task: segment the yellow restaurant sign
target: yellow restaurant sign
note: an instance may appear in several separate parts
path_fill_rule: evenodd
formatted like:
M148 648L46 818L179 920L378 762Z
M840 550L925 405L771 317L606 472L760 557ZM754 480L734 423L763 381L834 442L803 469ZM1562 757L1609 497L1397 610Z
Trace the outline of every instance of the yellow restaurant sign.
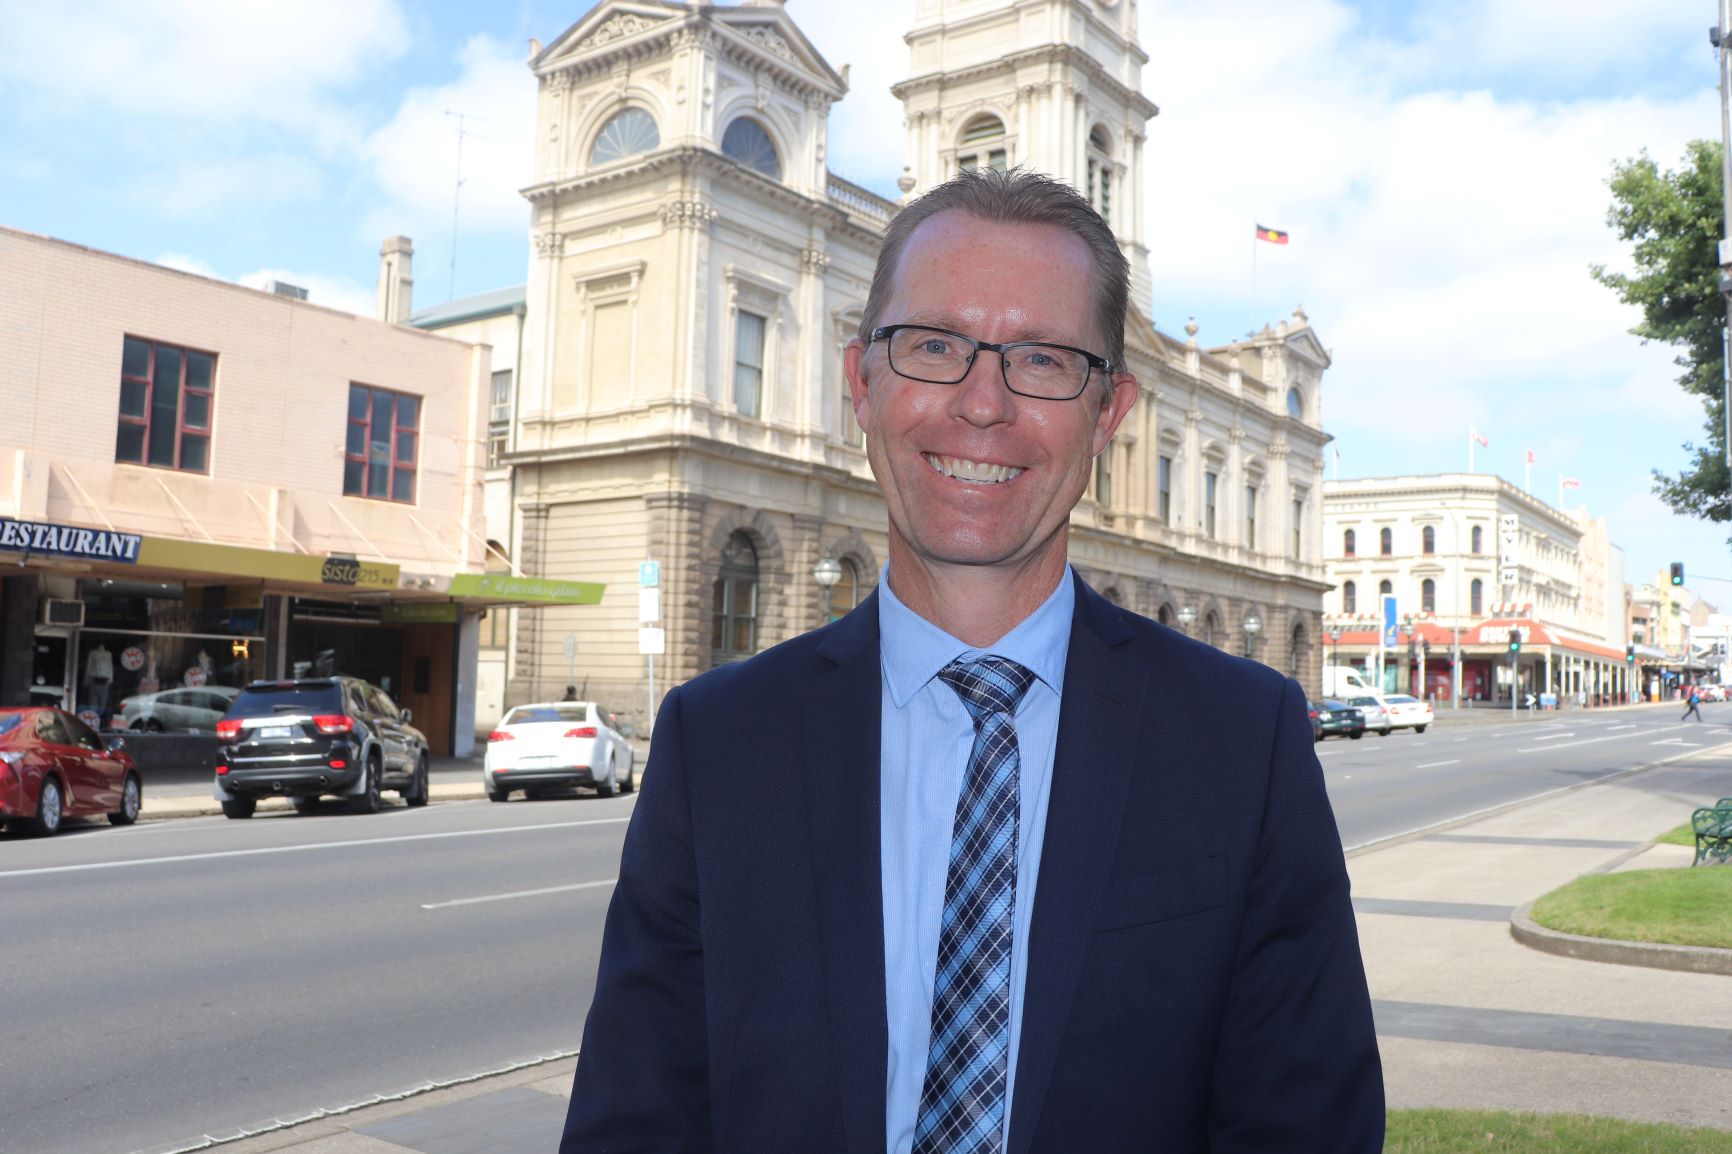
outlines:
M564 581L517 577L506 574L459 574L452 577L447 593L453 597L478 597L496 601L535 604L589 605L599 604L606 587L605 583Z
M236 546L146 537L138 549L137 564L141 567L197 572L216 576L251 578L326 587L332 590L395 590L399 582L399 565L340 556L312 556Z

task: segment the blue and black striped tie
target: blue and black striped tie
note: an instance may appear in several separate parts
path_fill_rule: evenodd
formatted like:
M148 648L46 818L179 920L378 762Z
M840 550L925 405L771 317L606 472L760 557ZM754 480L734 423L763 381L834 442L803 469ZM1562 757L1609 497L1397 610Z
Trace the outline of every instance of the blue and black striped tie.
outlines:
M938 674L957 693L973 719L975 738L957 807L947 877L933 999L929 1052L912 1154L995 1154L1002 1149L1010 1042L1010 984L1019 818L1019 754L1012 713L1034 678L1028 669L1005 659L988 657L951 663Z

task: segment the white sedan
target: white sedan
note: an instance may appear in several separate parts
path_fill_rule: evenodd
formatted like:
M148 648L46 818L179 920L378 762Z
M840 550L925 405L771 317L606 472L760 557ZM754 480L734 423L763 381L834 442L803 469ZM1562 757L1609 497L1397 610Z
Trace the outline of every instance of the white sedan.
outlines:
M1384 697L1390 725L1395 728L1411 727L1418 733L1423 733L1428 725L1434 720L1434 711L1431 705L1410 695L1396 694Z
M1347 704L1360 709L1365 721L1365 727L1367 732L1376 731L1381 736L1388 736L1393 727L1392 718L1384 699L1380 696L1367 694L1346 699Z
M618 730L615 713L593 702L559 702L523 705L512 709L489 735L484 764L484 785L490 801L504 802L517 790L533 798L547 790L583 786L593 787L602 798L633 791L635 784L635 751Z

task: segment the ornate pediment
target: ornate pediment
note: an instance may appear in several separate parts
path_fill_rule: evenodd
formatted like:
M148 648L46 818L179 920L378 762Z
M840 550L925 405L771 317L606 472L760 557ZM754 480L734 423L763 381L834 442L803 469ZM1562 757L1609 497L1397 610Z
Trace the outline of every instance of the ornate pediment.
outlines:
M604 0L582 18L553 40L531 60L531 67L540 75L556 75L562 67L582 62L586 63L633 46L641 46L678 27L693 15L691 7L673 0Z

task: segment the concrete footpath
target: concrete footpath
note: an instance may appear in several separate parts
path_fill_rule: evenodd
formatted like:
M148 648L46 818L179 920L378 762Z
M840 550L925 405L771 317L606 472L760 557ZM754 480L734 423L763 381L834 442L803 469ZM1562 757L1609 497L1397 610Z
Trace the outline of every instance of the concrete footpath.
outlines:
M1694 807L1732 793L1732 745L1424 833L1350 851L1349 865L1392 1108L1457 1107L1582 1113L1732 1129L1732 976L1629 966L1555 955L1526 947L1511 935L1511 918L1524 905L1581 874L1635 865L1678 865L1678 854L1643 851L1653 837L1685 821ZM221 1145L226 1154L545 1154L556 1147L576 1058L563 1055L533 1065L358 1108Z

